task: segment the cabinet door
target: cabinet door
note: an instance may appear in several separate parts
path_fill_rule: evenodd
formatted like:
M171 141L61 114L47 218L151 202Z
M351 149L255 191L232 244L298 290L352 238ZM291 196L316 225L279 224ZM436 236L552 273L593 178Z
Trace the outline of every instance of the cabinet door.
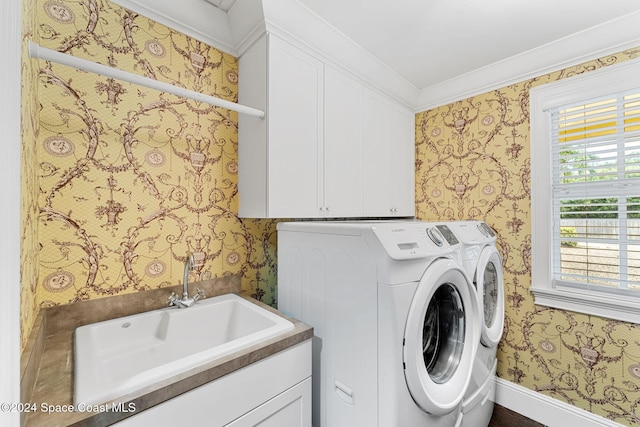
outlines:
M364 105L364 150L365 154L364 173L364 196L365 216L413 216L414 168L414 120L409 111L393 101L366 89Z
M282 415L290 418L295 414L300 423L295 426L307 427L311 425L311 416L308 385L312 368L312 344L310 339L241 368L140 412L117 423L117 427L141 427L210 426L225 426L257 408L263 408L255 414L267 418L266 412L276 413L280 409L289 408Z
M226 427L311 427L311 398L312 390L311 377L307 379L263 404L255 409L227 425Z
M392 168L391 172L392 190L392 202L395 216L415 216L415 114L410 110L400 105L396 104L393 109L392 124Z
M324 108L324 203L322 207L325 216L335 217L362 216L363 212L362 135L362 99L363 89L362 85L330 67L325 67Z
M393 109L390 101L365 88L364 103L364 119L363 124L364 154L364 216L390 216L393 211L391 196L393 190L391 176L391 154L392 123Z
M322 147L323 135L323 63L306 54L288 43L270 34L269 38L268 95L268 152L267 156L268 168L268 217L319 217L319 208L322 204L322 182L320 178L323 167Z

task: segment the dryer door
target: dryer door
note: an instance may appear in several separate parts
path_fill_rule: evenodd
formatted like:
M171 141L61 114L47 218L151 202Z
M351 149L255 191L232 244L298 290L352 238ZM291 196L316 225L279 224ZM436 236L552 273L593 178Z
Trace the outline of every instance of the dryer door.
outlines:
M455 410L461 402L469 383L473 363L480 340L480 319L479 306L473 286L467 279L460 266L452 260L440 259L431 264L425 272L413 297L406 321L403 352L405 379L412 398L423 411L436 415L444 415Z
M504 284L502 264L501 258L497 250L494 246L486 246L482 251L479 258L476 273L476 283L481 316L483 320L481 336L482 344L488 347L493 347L498 344L502 336L504 320Z

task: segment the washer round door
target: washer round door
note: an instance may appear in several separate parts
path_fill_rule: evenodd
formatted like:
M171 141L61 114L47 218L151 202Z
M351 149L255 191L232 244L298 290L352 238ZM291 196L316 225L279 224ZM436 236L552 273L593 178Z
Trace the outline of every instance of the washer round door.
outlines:
M405 380L412 398L422 410L434 415L444 415L456 409L462 400L469 384L473 362L480 341L479 306L473 286L467 279L460 266L452 260L440 259L431 264L427 269L419 284L410 306L405 327L403 354Z
M482 344L488 347L493 347L497 345L502 337L504 321L504 281L503 276L502 261L497 249L493 246L486 246L482 251L479 258L476 273L476 283L478 294L478 299L480 306L480 313L483 320L481 331L481 340Z

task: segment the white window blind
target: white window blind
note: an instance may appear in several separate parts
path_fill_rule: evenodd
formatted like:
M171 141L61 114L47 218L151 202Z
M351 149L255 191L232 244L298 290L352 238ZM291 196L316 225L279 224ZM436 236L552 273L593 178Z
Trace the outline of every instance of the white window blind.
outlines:
M628 61L535 87L530 91L531 147L531 290L537 304L640 324L640 59Z
M640 88L549 109L551 150L552 220L552 279L554 288L576 289L640 298Z

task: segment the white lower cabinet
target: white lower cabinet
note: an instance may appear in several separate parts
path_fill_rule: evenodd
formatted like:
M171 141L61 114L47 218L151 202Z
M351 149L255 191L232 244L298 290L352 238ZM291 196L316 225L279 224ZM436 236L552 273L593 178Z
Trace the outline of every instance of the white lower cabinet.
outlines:
M258 407L236 420L227 425L230 427L247 427L258 426L263 427L310 426L311 414L311 392L312 388L311 377L289 389Z
M119 427L171 426L216 427L230 426L237 427L259 426L264 427L311 427L311 339L240 369L117 423Z

